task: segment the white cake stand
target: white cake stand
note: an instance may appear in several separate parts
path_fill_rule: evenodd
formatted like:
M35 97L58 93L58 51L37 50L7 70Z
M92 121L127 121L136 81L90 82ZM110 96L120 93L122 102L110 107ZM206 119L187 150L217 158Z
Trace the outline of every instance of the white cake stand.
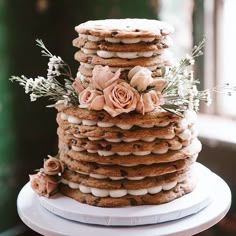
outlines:
M168 216L167 212L164 212L165 223L161 223L142 226L101 226L89 224L85 224L63 218L56 215L50 212L51 211L58 214L58 205L54 205L56 209L53 209L53 204L47 201L49 211L41 206L38 196L33 192L28 184L25 185L19 194L17 202L18 213L24 223L37 232L41 234L50 236L59 235L82 236L108 236L112 235L117 236L125 235L134 236L173 236L187 236L196 234L212 226L222 219L229 210L231 202L231 193L229 188L225 182L220 177L209 171L207 171L204 177L207 188L212 190L211 199L210 202L208 197L203 197L201 202L207 202L208 206L203 209L202 204L197 212L196 206L192 209L196 209L191 213L195 213L183 218L176 220L168 221ZM100 208L103 214L100 214L98 218L101 222L101 215L104 217L109 213L109 209L106 213L106 208ZM73 219L74 215L70 213L68 213L66 218ZM127 209L124 208L125 213L123 216L127 221ZM88 219L87 223L91 221L91 214L87 214ZM208 169L197 163L199 169ZM147 206L147 212L150 212L150 206ZM132 209L130 217L132 218L134 212ZM177 204L181 198L174 201ZM143 215L143 206L140 207L142 213ZM122 212L120 212L120 219L122 219ZM195 196L191 192L188 197L192 195ZM92 219L94 219L94 215L92 215ZM169 203L166 203L167 208ZM138 213L136 213L136 219Z

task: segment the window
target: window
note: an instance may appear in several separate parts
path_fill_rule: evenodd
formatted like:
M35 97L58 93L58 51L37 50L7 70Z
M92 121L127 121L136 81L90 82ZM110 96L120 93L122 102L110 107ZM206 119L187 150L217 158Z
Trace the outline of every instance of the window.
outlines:
M236 50L236 16L235 12L236 8L236 0L227 0L223 1L219 1L220 13L222 15L218 15L219 18L222 19L222 37L223 35L221 48L222 54L221 52L222 57L220 59L218 66L222 63L222 67L221 78L219 78L219 82L224 83L230 83L236 85L236 74L235 70L236 62L235 58ZM230 96L219 96L218 103L218 107L219 113L236 118L236 94Z
M197 44L205 35L206 41L204 52L204 57L197 60L196 69L196 76L201 82L200 89L219 87L226 83L236 85L236 81L234 67L236 66L234 56L236 52L236 26L234 25L236 22L236 16L235 12L236 8L236 0L209 0L207 1L195 0L190 1L186 0L177 1L169 0L162 0L160 6L160 12L159 10L160 19L168 22L174 25L176 31L173 37L174 44L173 48L175 57L179 58L189 52L194 44ZM231 117L236 118L236 93L231 96L218 93L213 93L213 103L211 107L202 107L201 112L214 115L219 115L223 117Z

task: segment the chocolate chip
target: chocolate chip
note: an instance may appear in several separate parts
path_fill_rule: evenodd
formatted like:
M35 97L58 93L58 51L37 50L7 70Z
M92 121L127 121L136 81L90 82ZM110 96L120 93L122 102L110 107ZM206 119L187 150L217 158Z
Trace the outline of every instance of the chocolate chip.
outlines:
M82 147L86 146L87 143L86 142L82 142L81 145Z
M139 29L135 29L135 32L140 32L140 30Z
M111 36L113 37L119 33L117 31L113 31L112 33L111 31Z
M173 167L177 170L178 169L178 165L176 164L174 164Z
M100 198L96 198L94 201L94 204L97 205L98 205L99 201L100 203Z
M136 199L132 198L130 199L131 205L136 206L138 205L138 201L137 203Z
M72 138L71 143L72 145L77 144L77 140L73 139Z
M102 113L98 113L97 115L97 119L100 121L102 121L104 119L105 115Z
M120 171L122 177L128 176L128 175L127 171L126 171L122 169Z
M167 142L166 144L165 142L165 146L170 147L172 146L171 143Z
M117 136L118 138L122 138L124 136L123 133L119 132L117 132Z
M112 149L112 145L110 144L106 146L105 149L105 150L110 151Z

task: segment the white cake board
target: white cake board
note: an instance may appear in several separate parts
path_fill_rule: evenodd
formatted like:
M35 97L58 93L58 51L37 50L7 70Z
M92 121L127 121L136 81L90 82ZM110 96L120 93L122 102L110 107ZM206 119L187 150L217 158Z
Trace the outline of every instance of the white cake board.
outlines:
M213 201L206 207L197 213L181 219L164 223L132 227L124 226L126 227L112 227L92 225L80 223L64 219L53 214L40 205L37 195L32 190L28 184L24 186L18 196L17 205L18 213L24 223L37 232L43 235L50 236L62 235L75 236L112 236L122 236L126 235L133 236L188 236L196 234L212 226L222 219L229 210L231 202L231 193L229 188L225 182L218 176L211 172L210 177L212 181L208 187L211 188L213 195Z
M42 206L53 213L67 219L85 223L109 226L131 226L153 224L179 219L198 212L210 204L212 200L212 192L210 187L212 184L213 180L211 171L205 167L197 163L194 165L194 170L199 178L196 189L192 192L180 198L168 203L159 205L153 205L135 206L119 208L104 208L86 205L87 204L82 204L72 199L61 194L57 194L50 198L40 197L39 199Z

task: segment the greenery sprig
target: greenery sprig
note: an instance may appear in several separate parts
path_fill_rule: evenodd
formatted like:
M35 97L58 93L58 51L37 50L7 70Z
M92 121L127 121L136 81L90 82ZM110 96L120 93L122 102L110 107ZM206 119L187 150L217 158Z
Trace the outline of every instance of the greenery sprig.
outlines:
M74 80L70 69L69 65L62 60L61 57L53 55L46 47L40 38L36 40L36 45L42 49L41 52L43 56L49 57L48 67L47 72L47 77L39 76L35 78L28 78L24 75L20 76L12 76L10 79L12 82L15 81L25 88L25 93L30 94L30 100L35 101L41 97L47 97L54 102L62 101L68 104L76 104L78 101L77 95L74 90L72 86Z

